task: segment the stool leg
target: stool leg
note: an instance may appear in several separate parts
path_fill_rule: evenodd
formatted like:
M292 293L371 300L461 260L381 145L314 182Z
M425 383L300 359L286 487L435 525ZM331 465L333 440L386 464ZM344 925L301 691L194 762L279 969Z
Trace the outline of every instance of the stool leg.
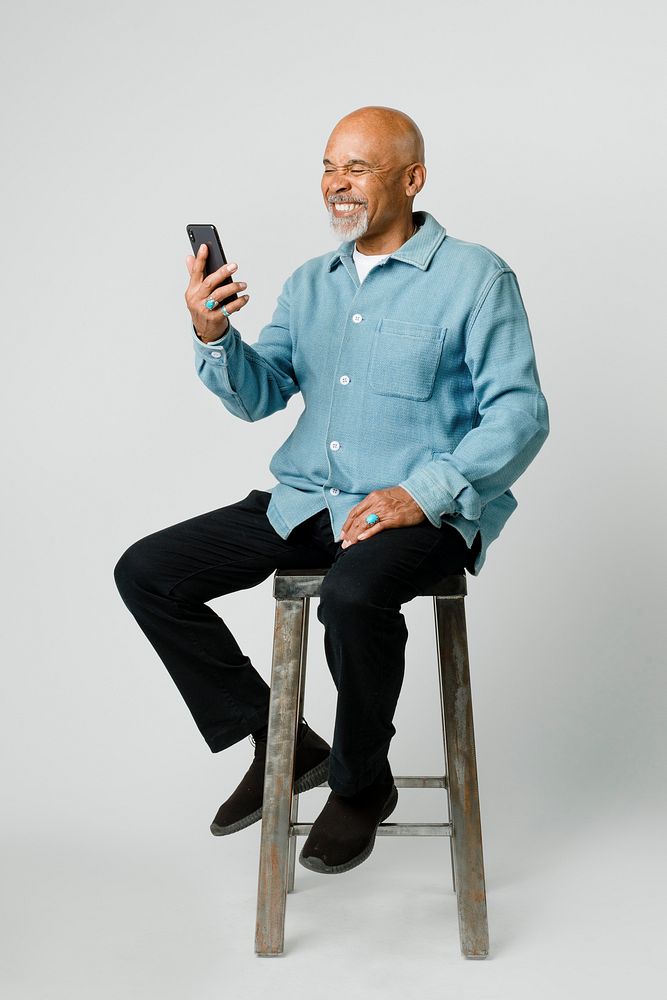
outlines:
M443 694L446 747L452 815L452 842L457 894L458 921L462 955L468 958L485 958L488 954L489 944L481 827L465 613L463 598L435 597L438 640L438 658Z
M287 893L294 892L295 882L296 836L290 834L288 849L288 870ZM299 794L293 791L290 816L290 828L298 823Z
M304 610L302 626L302 634L300 668L299 694L298 717L300 718L304 713L306 664L309 621L310 598L304 598ZM295 869L297 840L296 836L289 836L288 881L287 892L294 892L295 878ZM298 821L299 794L293 791L290 818L290 825L296 825Z
M452 824L452 812L449 777L447 773L448 766L447 759L447 737L445 721L445 705L442 672L440 665L439 634L437 607L437 598L434 596L434 617L436 637L436 647L438 651L438 686L440 695L441 715L444 754L445 784L447 807L447 822ZM456 894L456 880L454 860L453 837L448 837L452 880L452 889Z
M303 640L304 600L276 599L276 603L266 760L261 828L255 947L256 954L264 956L281 954L283 950L288 871L288 843L294 772L294 763L300 683L301 648Z

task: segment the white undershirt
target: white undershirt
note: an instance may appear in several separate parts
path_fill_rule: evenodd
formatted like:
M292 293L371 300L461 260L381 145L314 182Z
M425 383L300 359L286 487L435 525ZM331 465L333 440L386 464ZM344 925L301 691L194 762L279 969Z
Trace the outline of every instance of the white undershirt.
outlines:
M387 259L390 254L370 255L366 255L359 252L355 244L352 256L359 276L360 283L362 283L371 269Z

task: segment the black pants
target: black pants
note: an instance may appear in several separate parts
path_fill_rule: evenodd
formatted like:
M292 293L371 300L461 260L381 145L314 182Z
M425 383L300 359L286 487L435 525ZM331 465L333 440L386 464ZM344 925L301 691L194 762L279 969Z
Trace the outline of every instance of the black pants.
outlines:
M298 525L284 541L265 516L271 493L254 489L244 499L155 532L131 544L114 567L115 581L123 600L174 680L210 750L216 753L239 741L267 721L270 690L225 624L206 602L225 594L251 588L268 578L277 569L329 568L322 584L317 616L324 626L325 656L338 693L329 776L329 787L342 794L352 794L371 782L383 766L395 729L392 722L403 680L407 628L400 607L446 573L460 573L474 556L479 535L470 551L457 529L445 524L438 529L425 519L417 525L383 530L344 549L333 537L327 508Z

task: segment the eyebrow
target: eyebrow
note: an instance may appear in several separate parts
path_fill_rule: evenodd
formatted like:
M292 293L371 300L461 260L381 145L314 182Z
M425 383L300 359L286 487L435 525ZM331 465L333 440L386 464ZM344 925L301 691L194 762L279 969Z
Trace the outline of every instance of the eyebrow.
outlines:
M360 159L352 159L346 162L348 163L344 165L360 164L368 166L372 166L371 162ZM322 161L324 165L331 164L329 165L334 165L333 162L326 158Z

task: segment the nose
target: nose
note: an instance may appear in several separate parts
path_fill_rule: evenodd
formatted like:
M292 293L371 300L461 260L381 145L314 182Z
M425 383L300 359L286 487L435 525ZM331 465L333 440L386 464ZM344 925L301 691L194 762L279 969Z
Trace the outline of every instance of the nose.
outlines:
M349 179L345 174L339 171L337 171L328 177L328 194L335 194L351 190L351 185Z

